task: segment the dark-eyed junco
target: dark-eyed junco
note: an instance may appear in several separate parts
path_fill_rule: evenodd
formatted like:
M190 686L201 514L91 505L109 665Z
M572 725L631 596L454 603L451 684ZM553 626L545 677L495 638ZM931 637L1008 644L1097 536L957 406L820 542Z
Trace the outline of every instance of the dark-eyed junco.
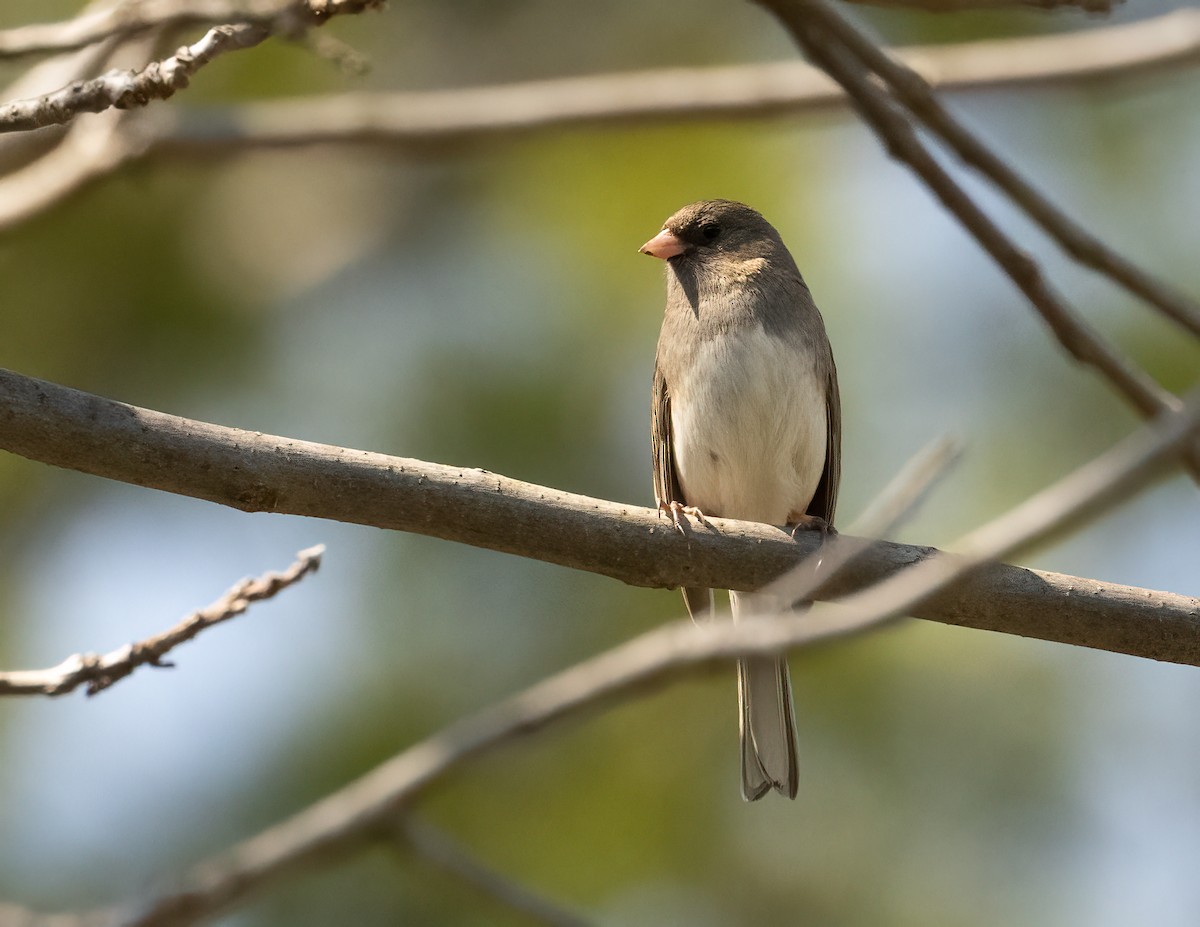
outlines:
M754 209L730 200L697 201L675 213L640 251L667 261L667 304L657 349L652 398L652 431L654 486L657 503L679 526L688 515L728 517L775 525L827 529L832 526L840 474L840 403L835 366L823 320L794 261L777 231ZM783 656L745 659L737 663L743 798L756 800L772 788L794 799L798 788L796 738L788 665ZM777 614L792 604L758 595L730 592L733 618ZM684 598L693 620L713 611L712 589L684 588Z

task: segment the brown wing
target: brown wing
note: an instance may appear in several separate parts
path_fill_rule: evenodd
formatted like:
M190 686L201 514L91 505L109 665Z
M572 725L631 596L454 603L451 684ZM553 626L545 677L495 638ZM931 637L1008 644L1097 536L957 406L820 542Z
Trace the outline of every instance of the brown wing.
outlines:
M686 504L675 466L674 458L669 389L656 363L652 390L651 433L654 490L656 504L675 502ZM713 599L711 590L697 587L684 587L682 591L689 613L694 620L699 621L711 612Z
M813 498L807 509L807 514L817 516L825 520L828 525L833 526L841 472L841 409L836 367L831 356L828 379L826 384L827 440L825 467Z
M656 365L652 395L651 430L654 490L656 504L674 502L685 503L674 464L670 401L666 382Z

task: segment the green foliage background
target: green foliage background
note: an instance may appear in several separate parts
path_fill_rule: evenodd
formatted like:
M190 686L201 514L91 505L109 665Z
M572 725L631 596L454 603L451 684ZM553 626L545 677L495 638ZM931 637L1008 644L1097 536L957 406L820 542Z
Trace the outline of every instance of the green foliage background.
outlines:
M901 538L940 545L1098 453L1135 421L1100 382L1067 362L1029 309L941 210L848 114L771 122L579 131L422 157L336 148L136 165L0 240L0 365L131 403L240 427L468 466L608 498L650 503L647 394L662 297L661 266L634 253L678 205L710 195L747 200L779 225L824 310L841 369L846 435L842 520L851 519L916 449L948 429L967 442L967 458ZM732 672L713 673L514 744L452 775L421 809L498 869L614 924L1190 924L1197 900L1193 872L1200 849L1200 740L1188 707L1200 692L1194 670L914 622L866 639L793 657L803 754L801 798L746 806L738 799ZM293 551L321 540L330 548L319 576L180 651L175 671L143 672L98 698L0 703L0 898L52 910L118 901L311 802L449 721L683 611L675 596L451 544L302 519L246 515L0 456L0 666L33 667L156 632L246 574L284 566ZM425 2L329 26L373 61L372 74L356 81L303 49L277 42L215 62L170 107L346 89L443 87L637 67L791 58L788 41L760 10L734 3ZM1074 214L1186 291L1197 293L1198 77L1180 73L1109 88L954 96L955 108ZM277 889L223 921L232 924L520 924L520 919L398 849L383 848ZM1034 566L1200 595L1200 511L1194 486L1177 477L1081 535L1038 554ZM1064 263L1009 210L1000 217L1051 270L1084 312L1173 389L1196 382L1200 354L1165 323ZM948 40L1081 27L1083 16L865 14L894 41ZM69 4L9 3L6 24L71 14Z

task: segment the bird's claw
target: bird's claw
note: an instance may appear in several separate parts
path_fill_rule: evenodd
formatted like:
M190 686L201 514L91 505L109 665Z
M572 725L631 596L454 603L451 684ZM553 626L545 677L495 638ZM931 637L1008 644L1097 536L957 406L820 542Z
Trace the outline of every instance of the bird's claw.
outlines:
M658 503L658 511L659 517L668 516L677 531L686 535L688 531L687 516L695 517L705 528L710 526L702 511L693 506L685 505L677 501L660 501Z
M838 533L835 528L824 519L818 516L803 514L793 514L788 523L791 527L790 533L793 539L797 538L797 533L801 531L819 531L824 536L834 536Z

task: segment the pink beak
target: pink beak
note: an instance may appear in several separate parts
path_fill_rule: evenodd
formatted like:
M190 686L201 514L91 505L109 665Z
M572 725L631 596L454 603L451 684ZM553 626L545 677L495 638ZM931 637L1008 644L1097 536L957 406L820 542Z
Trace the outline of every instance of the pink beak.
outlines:
M668 229L664 229L647 242L639 249L640 253L647 254L665 260L683 253L687 246L685 242Z

